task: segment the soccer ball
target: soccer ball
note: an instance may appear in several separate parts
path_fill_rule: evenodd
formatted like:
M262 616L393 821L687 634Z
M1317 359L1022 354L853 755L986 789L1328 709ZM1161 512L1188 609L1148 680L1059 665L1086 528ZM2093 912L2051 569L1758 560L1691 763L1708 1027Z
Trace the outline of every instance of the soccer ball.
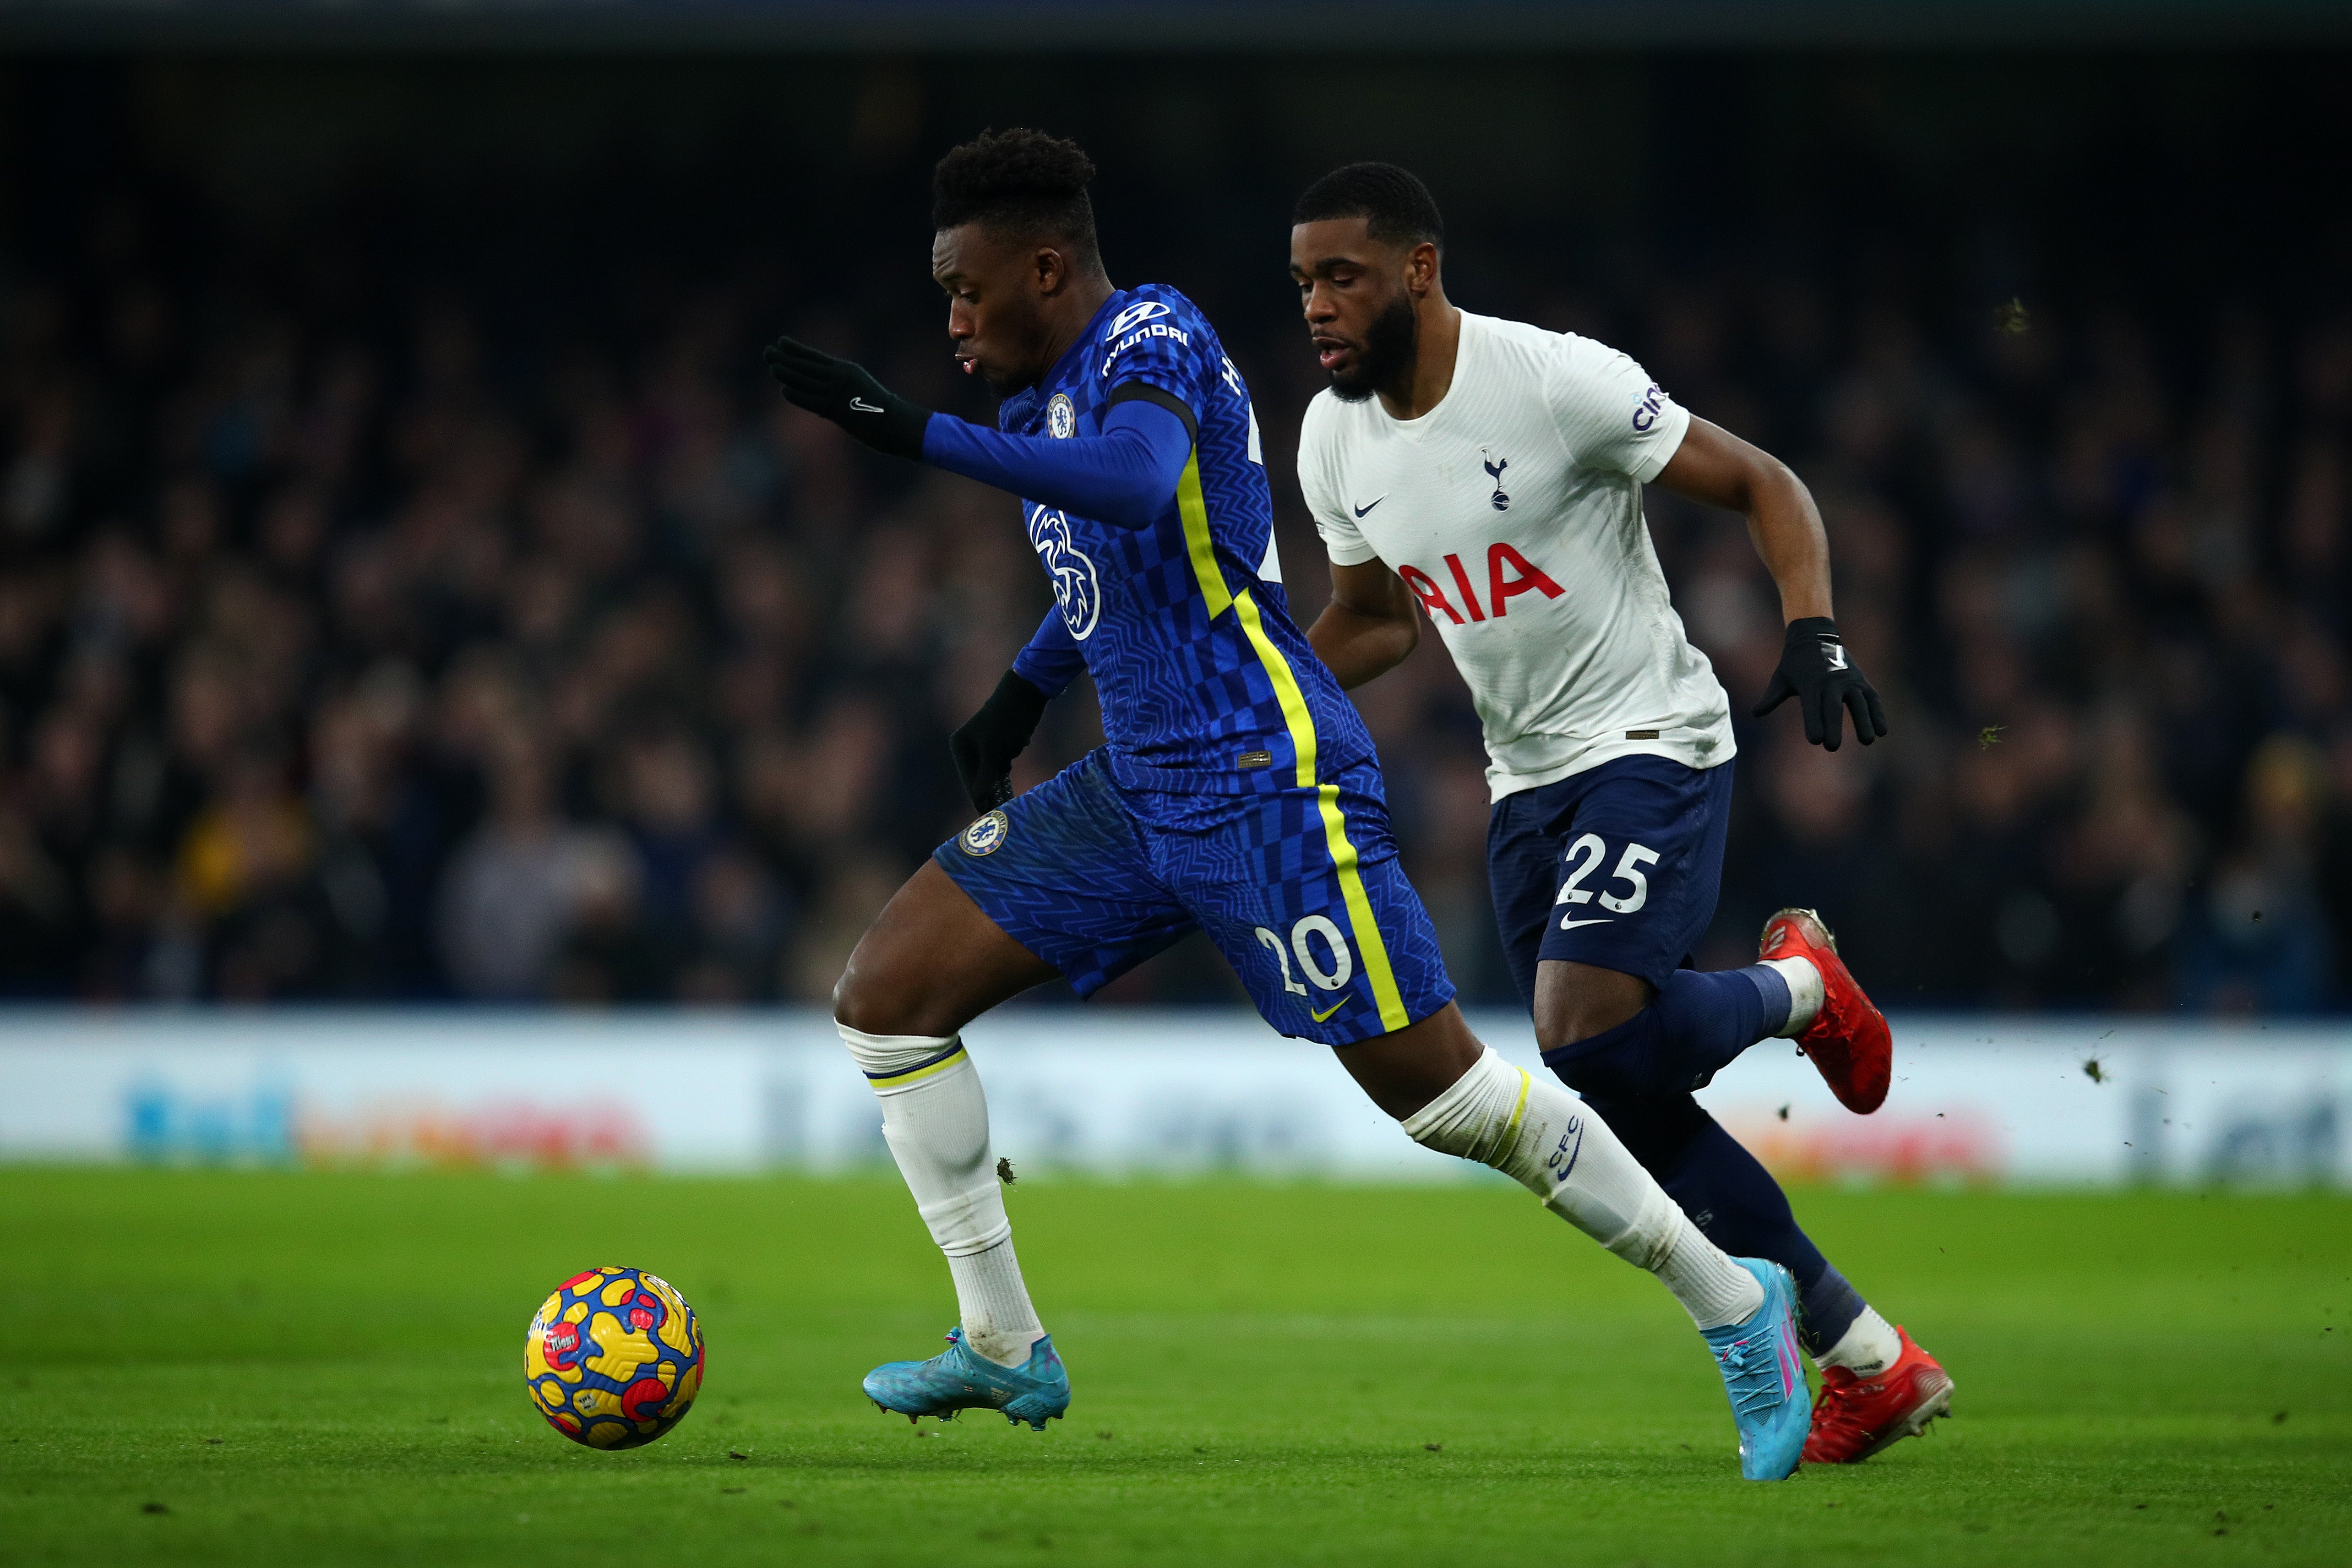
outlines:
M525 1384L534 1407L552 1426L575 1442L602 1450L648 1445L666 1434L684 1417L699 1392L704 1368L704 1346L695 1314L676 1289L656 1275L636 1269L605 1266L567 1279L541 1306L526 1331Z

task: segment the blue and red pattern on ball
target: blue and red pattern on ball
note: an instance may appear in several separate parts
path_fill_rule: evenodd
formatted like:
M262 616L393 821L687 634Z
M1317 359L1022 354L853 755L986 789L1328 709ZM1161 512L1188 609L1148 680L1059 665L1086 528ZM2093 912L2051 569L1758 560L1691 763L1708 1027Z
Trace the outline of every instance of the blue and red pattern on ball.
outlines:
M663 1279L642 1270L607 1266L566 1279L541 1305L526 1332L526 1388L534 1407L551 1426L575 1442L603 1450L634 1447L656 1441L681 1421L699 1392L704 1368L704 1346L695 1314L680 1294Z

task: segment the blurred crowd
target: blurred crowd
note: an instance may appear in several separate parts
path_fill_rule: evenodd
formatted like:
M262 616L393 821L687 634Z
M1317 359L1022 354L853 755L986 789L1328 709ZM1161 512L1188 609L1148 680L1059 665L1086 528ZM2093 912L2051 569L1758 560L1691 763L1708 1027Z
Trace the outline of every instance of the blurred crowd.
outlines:
M789 324L976 418L987 405L948 381L940 311L772 314L769 297L720 279L667 288L625 324L563 319L518 337L464 278L335 309L176 268L131 206L86 264L0 279L0 987L15 997L740 1002L824 998L858 932L924 854L965 818L944 740L987 692L1048 601L1010 502L965 482L885 464L779 403L758 374L758 342ZM1596 335L1633 353L1685 405L1790 459L1819 496L1835 551L1840 625L1888 703L1890 739L1830 754L1803 745L1793 710L1748 720L1780 645L1777 605L1739 522L1652 492L1649 514L1685 622L1725 680L1739 720L1740 787L1722 912L1699 964L1738 963L1774 907L1817 905L1889 1004L2294 1012L2345 1005L2352 975L2352 324L2222 305L2202 319L1943 297L1697 268L1674 280L1563 294L1475 273L1458 302ZM1483 753L1461 688L1433 637L1402 670L1357 694L1380 742L1402 840L1468 997L1510 1001L1485 902ZM1289 473L1298 412L1317 382L1277 276L1224 331L1265 421L1295 613L1320 607L1325 569ZM1113 987L1112 1001L1218 999L1236 993L1197 942ZM1099 738L1085 687L1057 703L1018 778L1029 784ZM1141 281L1151 259L1114 255L1115 277Z

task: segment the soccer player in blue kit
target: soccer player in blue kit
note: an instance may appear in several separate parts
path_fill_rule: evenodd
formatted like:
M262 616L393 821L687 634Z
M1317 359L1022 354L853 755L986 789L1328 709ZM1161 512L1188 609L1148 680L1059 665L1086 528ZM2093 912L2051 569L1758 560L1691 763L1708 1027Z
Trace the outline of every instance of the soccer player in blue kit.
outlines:
M1591 1110L1482 1046L1455 1008L1427 914L1399 868L1372 745L1353 709L1285 609L1256 426L1244 383L1199 310L1167 286L1114 287L1099 258L1087 189L1093 166L1076 146L1030 130L987 133L945 155L934 174L932 275L946 292L955 356L1003 398L995 432L911 405L857 366L782 338L765 355L787 398L882 451L959 472L1015 494L1056 602L986 705L956 736L956 762L982 815L912 876L859 942L835 993L838 1030L880 1098L886 1139L953 1278L961 1318L940 1355L877 1366L864 1386L878 1405L913 1417L985 1406L1038 1428L1067 1408L1070 1381L1024 1284L991 1154L985 1098L958 1031L987 1008L1059 974L1084 995L1197 928L1214 941L1275 1030L1330 1046L1367 1094L1422 1144L1502 1170L1609 1250L1659 1277L1699 1327L1726 1380L1746 1476L1779 1480L1795 1469L1808 1419L1790 1274L1776 1263L1730 1258L1704 1237ZM1085 667L1098 687L1107 744L1037 788L1010 798L1009 769L1048 701Z

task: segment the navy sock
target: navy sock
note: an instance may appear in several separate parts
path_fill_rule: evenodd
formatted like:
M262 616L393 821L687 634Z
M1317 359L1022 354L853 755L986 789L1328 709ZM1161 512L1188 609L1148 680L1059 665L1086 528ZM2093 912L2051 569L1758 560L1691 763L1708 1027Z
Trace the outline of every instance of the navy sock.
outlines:
M1786 983L1776 971L1760 964L1739 970L1714 972L1678 970L1671 973L1650 1005L1614 1029L1544 1052L1544 1058L1564 1080L1580 1090L1638 1098L1680 1094L1706 1086L1719 1068L1785 1023L1792 1002Z
M1798 1226L1784 1194L1769 1172L1687 1094L1626 1100L1589 1092L1588 1099L1630 1151L1712 1241L1732 1256L1764 1258L1790 1268L1800 1295L1800 1335L1808 1352L1817 1357L1843 1335L1864 1303Z
M1800 1334L1807 1352L1816 1359L1838 1342L1866 1304L1842 1274L1824 1260L1821 1276L1811 1286L1800 1285Z

